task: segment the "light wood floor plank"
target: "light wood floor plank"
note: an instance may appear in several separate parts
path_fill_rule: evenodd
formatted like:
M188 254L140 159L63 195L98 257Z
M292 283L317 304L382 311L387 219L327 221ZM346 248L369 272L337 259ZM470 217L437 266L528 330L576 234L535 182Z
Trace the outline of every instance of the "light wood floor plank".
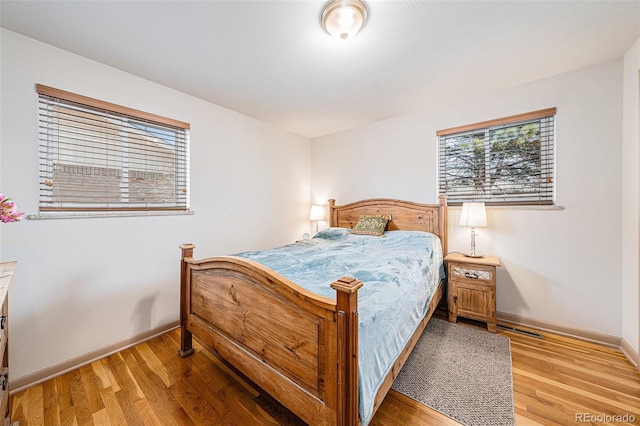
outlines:
M157 376L161 379L167 388L174 384L176 379L170 375L164 364L161 361L151 349L147 343L142 343L144 344L137 345L135 349L137 353L141 356L145 363L150 369L154 371Z
M100 388L92 369L88 364L79 369L82 378L83 386L83 391L85 392L89 408L91 415L102 410L105 407L100 394Z
M173 398L169 398L166 391L167 385L163 377L166 371L150 369L146 363L139 363L134 354L138 352L134 350L129 350L124 357L126 363L133 375L134 379L138 384L144 396L144 400L153 412L155 417L164 425L168 426L172 426L177 424L173 416L173 411L177 410L180 406ZM159 371L159 375L154 374Z
M70 387L71 397L73 405L76 419L79 425L93 425L92 416L93 412L90 407L87 393L83 384L81 370L77 368L74 372L70 373L71 379L69 383Z
M101 389L100 392L108 419L113 424L127 424L127 420L123 411L116 396L111 387L105 389Z
M14 397L13 402L16 406L16 409L22 414L16 421L20 420L22 424L45 424L44 418L43 389L42 387L38 386L29 389L18 397ZM60 424L58 419L58 424Z
M61 426L60 412L58 404L58 397L57 380L49 380L41 385L30 388L29 390L36 390L41 387L43 395L43 409L44 425L49 426ZM35 423L29 422L26 424L39 424ZM15 408L11 408L15 411ZM20 424L24 424L21 421Z
M75 414L75 406L71 406L66 408L60 412L60 416L61 424L71 426L78 426L78 423L77 418Z
M92 363L91 366L94 372L99 379L101 385L101 389L111 388L115 392L120 391L120 386L108 366L108 360L109 359L105 358Z
M179 330L174 330L18 393L12 396L12 421L19 421L21 426L40 425L206 425L304 425L301 421L278 403L247 382L243 377L201 346L195 341L195 354L183 359L176 354L179 344ZM576 424L576 415L583 414L633 415L640 424L640 373L617 349L542 331L544 340L500 328L499 333L511 339L515 413L518 426L547 426ZM423 425L435 426L455 426L457 422L394 391L390 391L372 422L372 426Z
M103 408L98 411L94 412L93 416L93 424L96 426L110 426L111 424L107 410Z

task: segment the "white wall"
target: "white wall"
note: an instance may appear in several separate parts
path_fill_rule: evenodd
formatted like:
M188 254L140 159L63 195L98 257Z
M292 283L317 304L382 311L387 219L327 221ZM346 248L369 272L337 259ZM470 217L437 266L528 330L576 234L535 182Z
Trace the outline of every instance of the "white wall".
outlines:
M640 350L639 345L639 287L640 280L638 267L639 261L639 252L638 248L640 235L638 225L640 219L638 211L639 194L640 190L638 169L639 159L639 102L640 40L638 40L625 55L624 62L623 103L623 201L623 264L622 277L623 281L622 312L622 337L637 354Z
M489 225L477 238L480 251L501 256L504 262L498 277L498 311L626 338L637 350L638 285L637 272L638 129L637 74L635 93L628 96L629 70L640 63L638 42L625 57L625 138L622 144L623 61L606 63L458 103L377 122L358 129L309 141L261 122L3 29L1 33L0 190L14 198L29 215L37 212L36 82L191 123L192 162L191 167L193 216L44 220L30 220L0 225L0 260L20 262L10 296L12 377L16 379L173 322L178 318L178 244L195 242L197 257L263 248L292 241L309 231L308 202L323 204L329 197L343 203L369 197L386 197L428 202L436 202L436 130L553 106L558 108L557 123L558 203L566 208L561 211L489 209ZM468 230L456 226L459 210L450 210L450 250L465 250L469 243ZM621 191L623 165L625 180L631 175L634 184ZM635 155L634 160L622 162L623 153Z
M566 209L558 211L505 209L488 209L489 228L482 229L477 241L479 251L502 257L503 267L499 269L497 295L498 311L578 329L621 337L621 290L622 80L622 61L614 61L512 88L478 98L404 115L375 123L353 130L312 140L312 201L317 202L331 195L340 204L373 196L405 199L423 202L436 202L436 130L557 106L557 203ZM460 209L450 209L450 251L462 251L469 247L469 230L456 226Z
M117 218L30 220L2 225L2 261L18 260L18 267L10 293L10 317L12 378L16 379L161 327L178 319L179 305L179 243L196 243L196 256L216 255L289 243L308 231L310 152L310 140L285 132L267 124L3 29L1 33L1 174L2 190L16 200L20 208L31 215L38 211L37 98L34 84L39 83L191 123L191 206L196 215Z

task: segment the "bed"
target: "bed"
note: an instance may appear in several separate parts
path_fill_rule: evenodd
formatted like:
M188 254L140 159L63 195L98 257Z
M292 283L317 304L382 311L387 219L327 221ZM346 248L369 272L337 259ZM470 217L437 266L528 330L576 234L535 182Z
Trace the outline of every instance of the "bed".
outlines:
M194 244L183 244L181 263L181 298L180 307L181 337L179 353L183 357L193 353L192 339L194 335L206 348L215 352L308 424L319 425L349 425L366 424L380 405L443 295L443 277L439 276L419 317L398 352L383 370L383 376L375 379L375 386L361 402L360 392L367 386L359 372L359 364L370 351L359 355L359 344L368 349L372 342L359 339L360 324L358 298L364 282L352 277L331 278L326 284L333 292L314 292L297 284L293 280L265 265L266 253L249 252L236 255L197 259L193 258ZM345 240L353 247L368 239L375 244L392 244L395 239L430 233L436 235L441 255L447 252L447 214L446 199L441 197L438 204L422 204L399 200L371 199L338 206L333 199L329 203L330 230L323 231L310 241L301 241L287 250L305 250L307 246L322 251L335 240ZM357 236L350 233L362 215L382 215L389 217L386 237ZM361 418L363 402L368 408Z

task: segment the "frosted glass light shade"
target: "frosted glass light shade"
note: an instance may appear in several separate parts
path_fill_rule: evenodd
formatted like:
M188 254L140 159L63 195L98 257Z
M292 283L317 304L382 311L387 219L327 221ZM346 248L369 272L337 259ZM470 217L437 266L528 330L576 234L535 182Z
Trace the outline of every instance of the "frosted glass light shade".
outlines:
M320 205L312 205L310 211L310 220L313 221L324 221L325 219L325 211L324 206Z
M483 202L472 202L468 203L463 203L462 210L460 217L460 226L475 227L483 227L487 226L485 203Z
M321 22L324 29L332 36L339 39L346 40L353 38L360 30L366 22L367 16L367 8L363 1L359 0L333 0L326 5L322 13Z

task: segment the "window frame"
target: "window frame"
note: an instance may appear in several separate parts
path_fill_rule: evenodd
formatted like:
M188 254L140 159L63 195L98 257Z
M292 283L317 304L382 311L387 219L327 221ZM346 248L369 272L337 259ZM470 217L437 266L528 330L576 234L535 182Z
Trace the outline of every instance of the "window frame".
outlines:
M38 218L64 216L112 216L117 215L190 213L190 143L189 138L190 124L177 120L103 101L43 85L37 83L38 105L39 183ZM53 136L48 132L55 119L51 115L51 107L57 103L69 111L75 108L81 115L95 114L96 120L86 119L81 125L79 140L86 143L72 153L75 155L91 151L91 145L115 143L121 145L123 151L138 148L140 162L154 162L146 156L154 151L165 151L163 167L167 176L172 176L169 180L165 179L164 200L146 201L144 196L150 188L155 188L153 182L145 183L145 177L162 174L161 166L154 165L136 169L123 163L113 167L97 166L98 169L115 170L122 176L130 172L139 178L136 188L144 188L140 200L129 193L133 180L121 181L115 193L119 201L114 201L106 195L107 187L105 186L95 202L84 200L65 201L66 195L58 194L58 199L54 199L53 178L53 159L48 155L53 146L65 143L59 135ZM87 134L100 129L101 123L103 132L107 125L113 133L118 133L118 138L109 140L109 136L91 142ZM161 138L162 132L176 135L172 142ZM83 175L79 174L70 187L79 187ZM85 164L72 164L72 167L92 168L90 161ZM58 132L69 129L70 125L66 123L62 129L59 124L55 125ZM108 163L107 157L97 154L95 158ZM121 124L113 124L111 116L121 120ZM155 139L155 144L145 143L144 139ZM148 130L153 127L160 130L155 134ZM136 132L140 138L131 137ZM78 193L84 196L82 188Z
M555 186L556 164L556 151L555 147L556 129L555 121L557 109L554 107L535 111L440 130L436 131L438 155L438 175L437 182L439 195L447 195L449 205L460 205L464 202L484 202L488 205L497 206L555 206L556 190ZM517 199L521 195L508 197L491 196L490 192L485 189L484 194L488 192L490 196L456 194L451 191L447 192L449 181L447 180L446 151L445 143L447 138L458 136L463 137L473 133L485 133L483 140L484 164L485 175L490 176L490 161L485 160L490 156L491 140L487 135L499 128L508 128L527 124L539 120L550 120L545 124L550 127L549 133L540 137L540 167L541 175L538 184L545 189L534 193L538 195Z

